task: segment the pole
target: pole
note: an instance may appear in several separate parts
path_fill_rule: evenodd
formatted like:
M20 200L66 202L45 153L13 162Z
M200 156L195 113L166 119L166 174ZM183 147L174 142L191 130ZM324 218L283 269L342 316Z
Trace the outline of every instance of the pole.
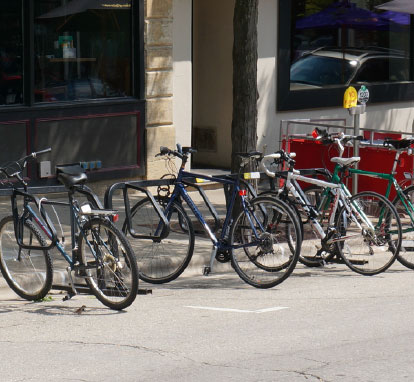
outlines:
M355 136L359 136L360 132L360 114L355 114L354 117L354 134ZM352 194L355 195L358 191L358 174L353 174L352 190ZM355 140L354 143L354 147L353 156L359 156L359 141ZM356 163L355 168L358 168L358 163Z
M351 116L352 114L354 118L354 135L359 137L360 133L360 115L365 113L366 107L365 103L348 109ZM352 194L355 195L358 191L358 174L352 174ZM359 142L358 140L354 140L354 147L353 156L359 156ZM356 164L354 168L358 168L358 164Z

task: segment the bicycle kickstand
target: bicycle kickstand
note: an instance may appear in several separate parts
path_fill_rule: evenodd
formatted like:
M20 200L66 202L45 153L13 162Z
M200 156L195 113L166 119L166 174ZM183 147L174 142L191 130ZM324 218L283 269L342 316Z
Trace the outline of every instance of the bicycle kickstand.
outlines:
M204 276L208 276L213 270L213 265L216 257L217 251L217 247L214 245L213 247L209 266L205 266L203 270L203 274Z
M66 301L77 295L77 292L74 286L73 278L72 275L72 271L71 267L67 267L66 270L68 274L69 286L71 290L69 290L67 294L63 299L63 301Z

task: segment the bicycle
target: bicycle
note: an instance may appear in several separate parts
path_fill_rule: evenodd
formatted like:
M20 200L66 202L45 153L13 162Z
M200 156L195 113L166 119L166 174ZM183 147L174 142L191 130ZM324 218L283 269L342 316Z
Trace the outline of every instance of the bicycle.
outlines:
M389 199L392 189L396 192L396 197L391 201L399 214L402 226L402 231L404 238L402 242L402 246L397 258L399 262L410 269L414 269L414 212L414 184L403 189L395 177L398 164L402 153L412 151L411 147L414 143L414 138L396 139L386 138L381 146L395 150L395 155L391 172L389 173L384 173L369 171L358 169L349 169L349 174L355 174L387 180L387 188L384 196ZM340 157L343 153L343 143L353 139L356 137L340 133L328 134L326 131L318 130L319 138L326 144L334 144L339 148ZM318 196L320 205L322 201L322 197ZM313 191L317 194L317 189Z
M37 198L28 191L28 185L22 174L28 163L52 149L46 149L29 155L1 167L0 171L9 181L14 178L18 182L12 183L13 191L11 198L12 215L2 219L0 223L0 269L9 286L21 297L28 300L39 300L46 296L52 286L53 274L53 266L49 251L55 247L68 264L67 271L70 290L65 299L73 297L77 292L73 281L72 272L78 277L83 278L96 298L111 309L122 310L132 304L136 297L138 289L138 269L136 259L132 249L124 234L112 223L117 217L116 211L104 210L97 196L86 186L87 176L84 170L79 164L63 165L57 166L57 178L65 187L68 193L68 202L52 201ZM64 246L64 236L59 240L54 226L45 209L45 205L68 207L70 215L71 253L66 252ZM74 197L76 192L86 196L87 201L81 205ZM18 188L19 183L24 189Z
M384 271L392 265L400 251L402 239L402 231L400 219L394 206L383 196L373 192L362 192L352 196L346 187L341 181L341 176L351 169L353 165L359 162L359 157L346 158L336 157L331 159L336 165L331 181L309 178L299 174L294 168L296 161L287 153L282 150L276 153L264 156L261 162L265 173L271 177L281 176L286 179L285 184L278 195L283 199L289 201L289 192L294 198L294 203L299 205L308 218L312 229L312 237L304 230L302 248L312 253L317 249L314 258L305 253L309 262L325 263L324 253L332 256L338 253L348 267L358 273L365 275L374 275ZM297 181L309 183L323 188L321 205L317 208L312 205ZM289 167L287 171L278 173L272 172L267 168L265 162L269 159L287 163ZM328 212L326 228L324 228L319 220L322 216L321 212Z
M279 284L289 276L295 267L300 251L301 239L298 223L293 212L284 202L266 197L247 200L246 191L240 188L240 176L231 176L215 177L185 171L185 166L191 153L196 152L191 148L178 146L176 151L162 146L158 155L181 159L181 165L173 184L173 193L160 202L168 225L160 218L159 213L154 207L154 202L147 197L136 203L130 210L126 209L126 219L123 226L123 231L133 236L140 232L146 232L134 244L139 245L138 260L140 267L140 278L145 281L155 283L164 283L176 279L186 268L191 259L194 249L194 231L192 223L182 205L182 201L186 202L213 244L209 265L204 267L204 276L212 272L215 259L230 260L234 269L245 282L257 288L269 288ZM185 179L189 177L217 182L231 188L226 216L218 238L212 231L186 189ZM240 202L241 212L234 218L233 211L236 201Z

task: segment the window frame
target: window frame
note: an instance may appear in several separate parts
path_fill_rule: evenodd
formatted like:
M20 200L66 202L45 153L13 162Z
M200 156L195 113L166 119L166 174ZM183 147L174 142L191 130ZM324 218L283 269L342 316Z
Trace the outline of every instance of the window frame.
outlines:
M283 111L320 108L333 107L341 107L346 86L340 86L333 88L329 88L298 90L290 90L290 67L291 47L293 32L291 0L279 0L278 16L277 61L277 103L276 107L277 111ZM399 102L410 101L414 100L414 82L412 83L393 83L371 84L367 86L370 92L370 103ZM414 81L414 14L410 18L411 23L410 30L410 66L411 80Z
M29 108L33 109L55 108L60 105L67 105L80 106L110 103L108 104L114 104L124 101L129 103L134 101L141 101L145 99L145 74L144 51L144 0L131 0L131 77L132 95L125 97L113 97L94 99L87 99L66 101L46 102L35 102L34 89L35 91L35 63L33 58L35 54L34 21L34 2L37 0L20 0L22 3L22 22L23 28L22 32L23 42L23 104L0 105L0 112L6 112L14 109Z

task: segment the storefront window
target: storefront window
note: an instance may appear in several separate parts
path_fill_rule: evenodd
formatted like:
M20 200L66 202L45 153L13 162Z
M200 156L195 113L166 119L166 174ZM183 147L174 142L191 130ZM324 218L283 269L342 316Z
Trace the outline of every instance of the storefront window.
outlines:
M393 12L380 12L374 7L383 3L383 0L375 1L308 1L295 2L294 11L294 24L295 28L292 47L291 83L290 88L295 89L305 86L320 86L349 85L353 83L390 82L409 81L409 30L410 18L408 14L397 14Z
M294 100L296 93L300 103L312 107L324 106L322 102L313 106L312 101L319 90L324 90L325 101L333 103L328 99L330 89L341 89L334 94L341 95L342 89L351 85L382 86L392 86L394 91L388 94L389 98L380 101L403 100L405 96L402 85L413 82L412 48L413 40L411 16L407 14L380 10L376 7L384 3L384 0L290 0L287 9L282 9L289 1L280 0L280 11L289 21L280 21L280 35L290 34L288 42L279 40L279 57L284 61L278 64L283 66L279 71L279 80L284 83L279 86L279 94L284 91L290 100ZM291 108L296 108L291 101ZM289 81L282 79L289 77ZM309 97L309 102L304 98Z
M34 66L35 70L35 102L50 102L132 96L132 54L132 27L131 23L132 17L131 0L35 0L34 40L35 60Z
M0 105L8 105L19 104L23 102L23 85L22 58L23 54L22 19L22 2L17 0L12 1L4 0L0 0Z

